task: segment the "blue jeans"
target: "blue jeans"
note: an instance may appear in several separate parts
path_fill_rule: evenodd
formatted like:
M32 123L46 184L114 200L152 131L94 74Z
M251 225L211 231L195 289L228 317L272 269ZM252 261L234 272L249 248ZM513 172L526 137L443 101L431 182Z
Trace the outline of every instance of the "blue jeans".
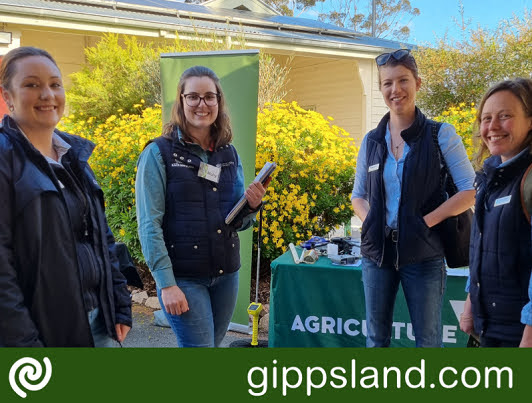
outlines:
M177 339L178 347L219 347L227 331L235 307L238 290L238 272L228 274L217 277L193 278L176 278L177 285L185 295L190 310L180 315L171 315L166 312L161 296L161 291L157 287L157 292L162 309Z
M416 347L442 347L442 327L441 312L446 283L446 270L443 259L438 259L416 264L400 267L398 271L391 265L384 265L380 267L368 259L363 257L362 261L366 311L367 336L366 347L386 347L390 345L393 320L393 311L399 284L401 282L410 315L416 343Z
M92 335L95 347L102 347L107 348L114 347L118 347L118 342L109 336L106 329L104 320L103 316L100 312L99 308L96 308L89 312L88 313L88 317Z

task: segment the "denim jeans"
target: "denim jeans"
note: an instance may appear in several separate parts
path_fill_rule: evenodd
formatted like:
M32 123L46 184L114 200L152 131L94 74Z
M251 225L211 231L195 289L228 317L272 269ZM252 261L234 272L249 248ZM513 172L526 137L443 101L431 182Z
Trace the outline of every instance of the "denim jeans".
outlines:
M495 348L493 347L502 348L507 348L511 347L514 348L519 347L520 343L520 340L516 341L510 341L493 338L489 337L481 336L480 339L480 347L483 348Z
M401 283L410 315L416 343L416 347L442 347L442 323L441 316L442 304L446 283L446 270L443 259L438 259L420 263L403 266L397 270L391 265L384 265L380 267L368 259L363 258L362 263L366 310L367 334L366 347L386 347L390 345L393 320L393 311L399 284Z
M162 309L177 339L178 347L219 347L227 331L235 307L238 290L238 272L216 277L194 278L182 278L176 277L177 286L184 292L190 310L180 315L171 315L166 312L161 296L161 291L157 287L157 292Z
M102 347L107 348L114 347L118 347L118 342L109 336L106 329L104 320L103 316L100 312L99 308L96 308L88 312L88 317L92 335L94 341L95 347Z

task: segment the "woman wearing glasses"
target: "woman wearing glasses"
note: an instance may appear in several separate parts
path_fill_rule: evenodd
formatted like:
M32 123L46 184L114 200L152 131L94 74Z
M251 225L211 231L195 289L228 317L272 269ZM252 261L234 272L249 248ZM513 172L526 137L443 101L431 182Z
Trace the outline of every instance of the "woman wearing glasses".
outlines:
M163 129L163 135L155 139L146 146L138 161L136 184L136 200L140 239L144 256L154 278L161 306L175 334L179 347L218 347L222 342L234 310L238 287L238 270L240 266L238 231L249 228L266 192L262 184L253 182L245 191L242 165L235 149L231 144L232 134L224 96L218 77L212 70L202 66L196 66L185 70L180 79L170 121ZM249 204L229 225L225 225L225 217L244 193Z
M352 200L353 209L363 222L362 229L363 280L365 293L368 347L386 347L390 345L394 306L399 283L402 285L410 315L417 347L442 347L441 305L446 283L446 272L443 249L438 233L433 227L445 219L463 212L474 204L474 173L460 138L449 123L436 127L438 143L450 172L459 192L446 201L440 182L440 163L436 146L432 133L434 122L426 118L416 106L416 94L422 84L415 60L408 49L401 49L391 53L384 53L376 58L380 89L389 111L374 130L370 131L363 140L358 157Z

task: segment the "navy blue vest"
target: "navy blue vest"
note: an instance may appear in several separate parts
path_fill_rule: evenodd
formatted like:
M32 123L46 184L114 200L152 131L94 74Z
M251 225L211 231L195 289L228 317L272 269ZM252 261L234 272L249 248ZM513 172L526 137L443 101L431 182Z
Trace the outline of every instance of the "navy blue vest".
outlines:
M224 219L240 196L234 194L234 187L237 177L238 158L236 151L232 145L223 146L215 150L209 157L208 164L221 167L219 182L215 183L198 176L201 159L178 140L173 141L164 137L160 137L153 140L158 146L165 164L167 177L165 211L163 222L163 231L165 242L173 267L174 274L178 277L195 277L218 276L236 271L240 268L239 247L239 238L234 228L225 224Z
M525 327L520 321L522 308L529 301L528 288L532 267L531 227L523 213L520 198L520 182L526 169L532 162L532 155L526 154L504 167L496 168L500 161L500 157L491 157L485 162L483 171L477 174L476 182L477 192L474 218L471 235L470 252L470 297L472 302L475 330L484 336L511 341L520 341Z
M398 258L399 266L417 263L443 257L443 248L436 228L428 228L422 217L443 203L445 196L440 184L440 159L431 134L432 125L438 123L428 120L416 107L416 118L411 127L403 131L401 135L410 148L404 163L401 194L398 216ZM385 230L386 221L385 196L383 176L384 164L388 153L385 137L386 129L389 119L389 112L374 130L368 133L366 155L368 171L367 180L368 199L370 210L363 224L361 234L361 251L363 255L381 266L384 258ZM369 171L371 166L379 168Z

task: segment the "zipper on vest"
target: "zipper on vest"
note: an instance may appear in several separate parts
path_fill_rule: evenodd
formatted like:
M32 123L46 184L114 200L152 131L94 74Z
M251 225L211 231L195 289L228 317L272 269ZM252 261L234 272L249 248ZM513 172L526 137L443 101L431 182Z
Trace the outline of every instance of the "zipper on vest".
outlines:
M379 268L382 268L385 253L386 235L385 226L386 228L386 208L385 197L384 180L383 176L384 172L384 164L386 160L388 152L387 149L387 145L384 148L384 153L381 164L382 168L380 171L380 176L381 188L380 190L382 203L383 213L384 211L383 218L384 216L383 223L385 225L381 225L382 231L382 237L383 241L380 261L378 265Z
M399 242L399 219L400 215L399 213L401 206L402 194L402 190L401 188L401 193L399 201L398 211L397 224L397 242L393 242L393 235L392 237L392 241L395 245L396 251L395 262L394 266L396 271L399 271L399 246L398 248Z
M396 271L398 271L399 257L399 253L398 242L399 241L395 242L396 248L396 258L395 267ZM399 240L399 231L397 231L398 237Z
M408 154L403 163L403 171L402 176L401 185L397 215L397 242L395 242L396 252L395 263L395 267L396 271L399 271L399 248L400 222L402 201L403 191L405 183L405 169L407 160L412 154L412 148Z

